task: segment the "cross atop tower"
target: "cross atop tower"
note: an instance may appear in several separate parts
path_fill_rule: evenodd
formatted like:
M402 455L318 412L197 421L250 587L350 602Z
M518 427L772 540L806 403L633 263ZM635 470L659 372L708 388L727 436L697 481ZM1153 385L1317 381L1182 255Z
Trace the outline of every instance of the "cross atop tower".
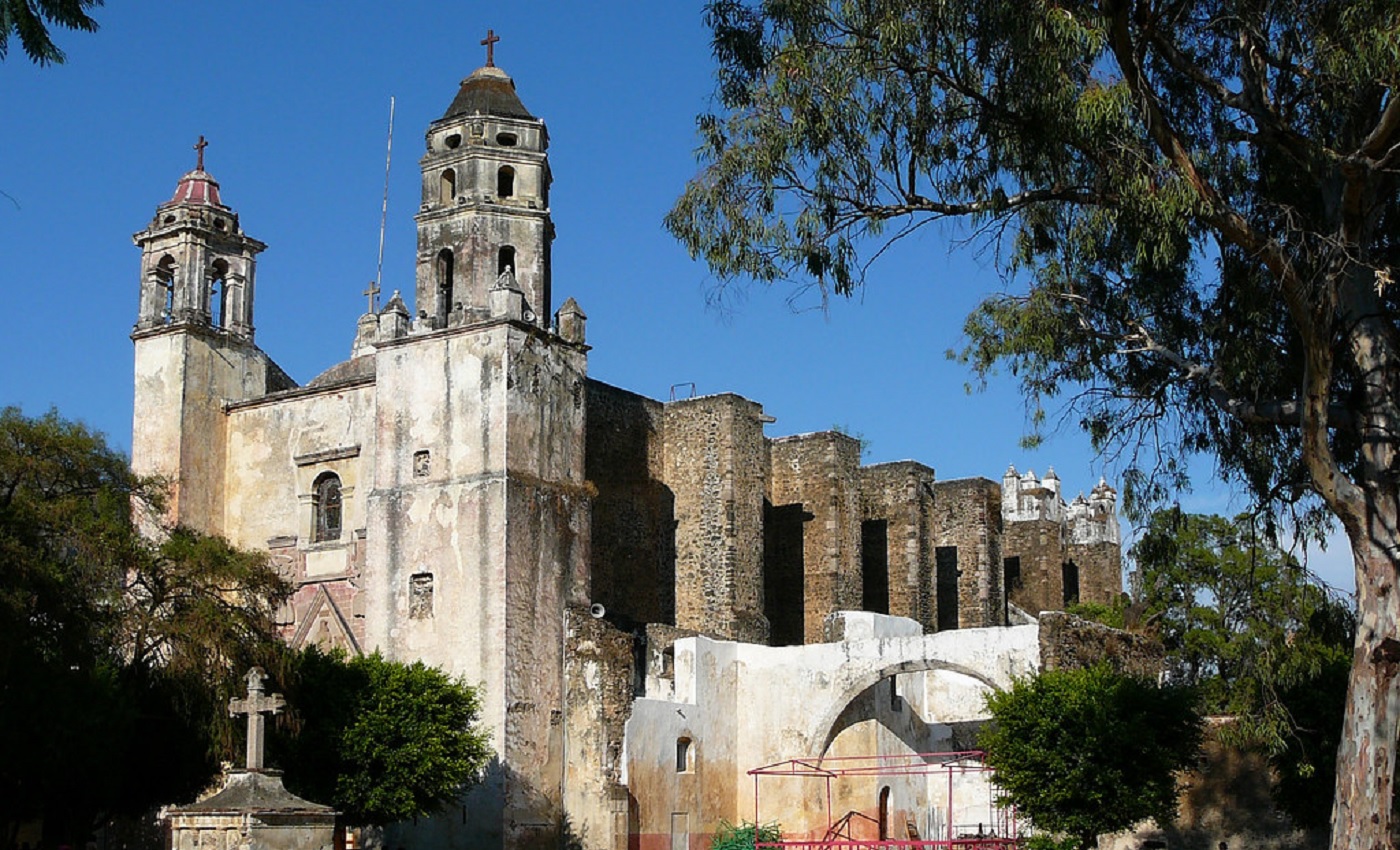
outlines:
M285 705L285 701L280 694L265 694L263 685L267 678L261 667L252 667L245 677L247 684L247 697L243 699L234 698L229 701L230 716L235 717L240 714L248 715L246 767L249 771L263 770L263 754L265 734L265 714L278 714Z
M209 145L201 133L197 143L193 146L197 153L197 171L204 171L204 149Z
M369 313L376 313L376 296L382 291L376 281L371 281L367 289L362 294L368 297L369 301Z
M494 44L500 41L500 37L495 35L493 29L488 29L487 37L479 42L487 48L486 67L494 67Z

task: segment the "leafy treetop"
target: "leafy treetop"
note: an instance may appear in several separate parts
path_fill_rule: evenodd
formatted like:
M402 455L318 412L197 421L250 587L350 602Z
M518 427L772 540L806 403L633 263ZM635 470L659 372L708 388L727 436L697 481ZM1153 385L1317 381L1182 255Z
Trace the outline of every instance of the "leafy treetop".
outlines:
M978 736L1005 802L1013 804L1039 828L1073 838L1081 849L1094 846L1099 834L1120 831L1150 817L1169 823L1175 814L1177 793L1174 773L1192 764L1200 742L1200 721L1193 708L1193 695L1186 689L1156 685L1111 671L1106 665L1091 668L1049 671L986 697L991 720Z

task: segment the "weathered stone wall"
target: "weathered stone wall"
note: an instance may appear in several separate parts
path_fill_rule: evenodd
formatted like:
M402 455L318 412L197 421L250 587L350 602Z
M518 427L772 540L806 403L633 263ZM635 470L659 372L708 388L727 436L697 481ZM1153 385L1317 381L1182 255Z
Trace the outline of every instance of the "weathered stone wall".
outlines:
M491 730L500 763L464 803L463 812L403 826L405 842L439 841L470 846L506 843L513 847L552 846L562 827L564 606L588 603L589 490L583 479L584 355L581 349L514 323L494 322L475 327L412 336L380 347L377 354L375 488L370 497L366 589L367 643L396 658L423 660L484 686L482 724Z
M1115 671L1156 679L1164 668L1165 651L1160 641L1145 635L1127 632L1060 612L1043 612L1039 619L1040 661L1043 670L1084 668L1106 660Z
M665 410L665 446L662 482L674 493L676 556L676 625L730 639L766 643L769 627L763 613L763 508L769 448L763 435L760 405L730 393L668 403Z
M280 377L282 373L255 345L207 327L183 324L135 334L135 384L131 466L138 474L164 477L170 484L167 519L212 534L224 534L228 425L224 405L262 395L269 390L269 376Z
M636 692L638 638L618 629L603 619L593 617L583 606L570 606L567 611L565 724L568 755L565 804L570 816L570 837L578 839L584 847L626 850L628 837L627 788L622 784L624 732Z
M1079 570L1080 601L1109 604L1122 595L1122 545L1115 543L1101 542L1089 544L1068 544L1066 548L1066 559L1075 563Z
M1033 615L1043 611L1061 610L1064 606L1063 599L1064 530L1061 523L1047 520L1030 520L1004 523L1002 558L1019 558L1021 581L1019 588L1011 588L1009 597L1012 604Z
M860 507L857 483L860 452L859 441L845 434L831 431L780 438L770 441L770 473L767 498L775 511L801 511L802 569L800 588L784 587L771 581L765 589L782 595L765 599L768 612L791 604L797 592L801 593L803 617L803 643L820 642L824 618L831 612L861 608Z
M661 481L664 456L664 407L660 402L590 379L586 386L586 476L597 492L592 509L592 601L603 604L612 619L624 618L639 623L674 623L676 579L675 498Z
M1004 624L1005 620L1002 587L1002 541L1001 490L994 482L981 478L970 478L935 483L934 524L934 547L957 547L958 628L972 628ZM938 623L938 612L934 611L934 622Z
M310 577L345 573L351 532L367 527L367 498L374 485L371 459L375 456L375 392L372 378L328 386L293 390L232 406L228 415L228 461L223 475L226 482L224 527L231 543L248 548L264 548L275 538L295 537L303 550L314 550L309 567ZM339 476L342 490L342 540L313 544L313 482L326 471Z
M934 615L932 525L934 521L935 477L933 469L911 460L862 467L858 473L862 521L883 521L885 525L888 600L886 614L914 619L928 631L935 630Z

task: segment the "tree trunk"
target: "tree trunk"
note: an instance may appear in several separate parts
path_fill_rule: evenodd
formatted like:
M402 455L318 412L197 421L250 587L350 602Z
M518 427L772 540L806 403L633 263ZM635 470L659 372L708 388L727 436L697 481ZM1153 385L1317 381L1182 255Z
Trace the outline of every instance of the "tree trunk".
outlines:
M1393 555L1398 545L1394 493L1383 501L1373 496L1367 500L1366 528L1348 528L1356 567L1357 605L1357 632L1341 741L1337 756L1337 784L1332 820L1332 850L1376 850L1393 847L1390 830L1392 789L1400 705L1400 600L1396 587L1397 563Z

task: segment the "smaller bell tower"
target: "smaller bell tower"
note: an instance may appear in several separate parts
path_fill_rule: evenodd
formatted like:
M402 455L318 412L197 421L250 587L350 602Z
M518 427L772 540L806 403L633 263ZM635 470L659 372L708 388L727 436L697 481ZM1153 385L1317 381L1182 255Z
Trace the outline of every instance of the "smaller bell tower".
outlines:
M141 251L138 311L133 334L136 373L131 466L139 474L159 476L170 483L166 519L210 533L224 533L223 505L227 404L263 395L271 388L292 385L289 379L253 344L254 261L267 245L242 233L237 213L221 201L219 184L204 168L205 139L200 136L196 168L180 177L173 198L159 205L149 225L132 238Z
M548 139L544 122L532 115L522 103L509 76L494 64L494 34L487 34L487 62L466 78L444 115L426 130L426 153L420 161L423 191L418 221L416 309L435 329L470 324L491 317L492 291L508 290L523 295L525 321L548 328L551 314L550 246L554 235L547 198L551 176L546 153Z
M206 326L247 342L253 341L254 276L256 257L267 245L242 233L237 213L221 202L219 184L204 168L204 136L199 137L196 169L182 176L171 200L159 206L151 224L132 238L142 250L140 298L136 328L137 333L173 325Z

